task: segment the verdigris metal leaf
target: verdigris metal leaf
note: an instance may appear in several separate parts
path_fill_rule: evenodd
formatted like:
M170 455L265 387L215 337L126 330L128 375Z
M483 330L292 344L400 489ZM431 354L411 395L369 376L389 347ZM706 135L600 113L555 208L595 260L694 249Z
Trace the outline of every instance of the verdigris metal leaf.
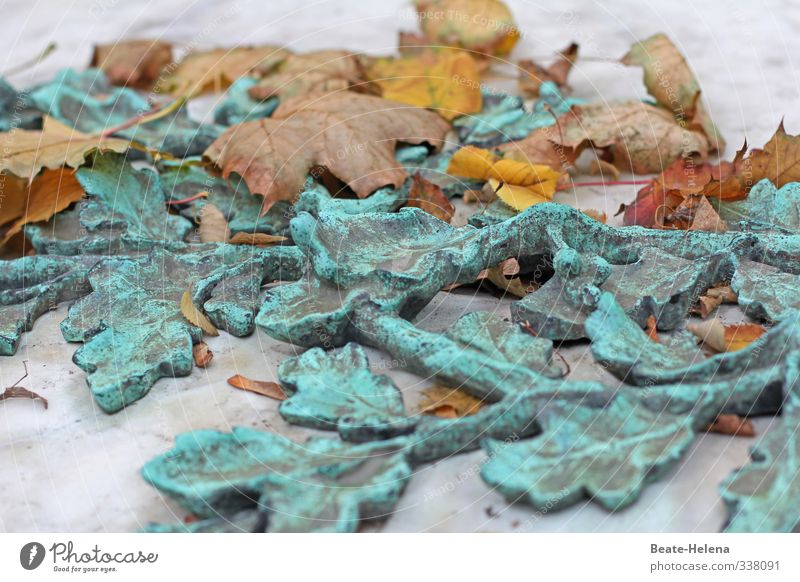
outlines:
M78 299L91 291L88 279L88 272L102 257L94 256L70 257L37 255L3 262L3 268L0 272L0 355L14 355L22 333L31 330L36 319L63 301Z
M53 81L35 88L30 92L29 99L36 108L64 123L86 133L100 132L112 128L151 110L145 94L129 88L115 87L109 84L103 71L96 69L79 72L66 68L58 74ZM189 118L185 108L180 108L174 112L156 120L119 131L116 135L140 142L152 148L180 157L200 154L225 130L223 126L197 123Z
M287 234L289 219L293 214L290 204L283 202L276 203L265 216L261 216L263 198L251 194L244 181L232 182L211 174L194 160L174 161L166 161L159 163L158 169L163 189L175 208L179 209L180 214L190 220L197 222L201 207L210 203L215 205L223 214L228 221L228 227L233 235L240 232L251 233L263 233L275 235ZM173 202L190 198L201 192L207 192L208 196L177 205Z
M85 343L74 355L73 361L87 372L87 380L96 401L105 412L115 412L142 397L160 377L189 375L192 368L192 345L200 341L203 332L183 318L179 305L182 295L201 279L229 273L239 265L246 264L257 273L256 278L272 278L282 271L297 269L298 256L282 249L261 249L221 245L211 245L202 250L177 254L160 248L140 257L121 257L105 260L91 270L89 277L93 292L72 306L61 327L65 340ZM194 296L196 307L214 287L202 287ZM237 327L241 322L223 320L226 312L222 310L223 324ZM250 305L250 326L256 305ZM282 266L288 262L290 269Z
M758 319L775 322L792 315L795 310L800 309L800 297L798 293L798 278L796 274L783 272L776 267L744 259L738 262L730 287L736 292L739 306L749 315Z
M336 439L313 438L301 444L276 434L245 428L234 428L233 432L199 431L179 435L174 449L148 462L142 469L143 477L158 489L168 494L195 515L212 518L240 514L244 510L258 508L266 517L267 531L355 531L360 520L385 516L392 510L411 474L411 468L405 459L407 444L403 438L360 445L348 445Z
M249 94L249 89L258 84L259 80L252 77L241 77L228 88L225 98L214 110L214 121L218 124L226 126L234 125L248 121L269 117L278 106L278 97L272 97L262 100L253 99Z
M124 155L110 153L95 156L93 166L80 168L75 175L86 191L87 198L79 202L75 208L60 212L46 222L25 226L25 232L38 253L73 255L85 253L108 254L138 250L146 250L155 246L181 243L194 226L188 219L167 213L165 194L158 175L151 170L135 170Z
M785 407L781 418L751 450L752 463L733 472L721 485L721 495L728 509L728 519L725 532L800 532L800 439L797 434L800 423L800 410L796 400Z
M509 443L493 440L486 440L485 448L490 457L481 469L481 478L511 500L523 500L538 508L559 508L589 498L609 510L619 510L634 501L647 481L656 478L678 460L694 438L691 416L663 412L654 413L628 394L609 391L587 392L581 400L558 399L545 404L537 417L543 431L541 435L532 439Z
M318 348L311 349L300 356L284 360L278 369L278 379L291 396L280 404L279 411L282 417L290 423L325 430L337 430L344 440L359 442L363 441L389 438L413 431L416 421L406 415L402 394L389 377L373 374L365 352L360 345L349 343L336 353L330 353Z
M719 202L717 206L722 219L731 224L743 222L746 227L756 230L769 230L781 231L794 234L800 232L800 183L792 182L778 188L768 179L763 179L753 186L744 200L735 202Z
M40 129L42 126L42 116L41 112L31 108L26 95L18 92L2 77L0 77L0 131L7 132L13 128L32 129Z
M486 148L510 141L522 140L536 129L554 125L557 117L568 112L573 105L583 103L582 100L563 97L554 82L546 81L541 86L539 99L535 101L530 111L525 108L524 100L520 97L497 92L486 88L482 88L483 110L477 114L461 116L454 121L454 127L458 133L460 143Z

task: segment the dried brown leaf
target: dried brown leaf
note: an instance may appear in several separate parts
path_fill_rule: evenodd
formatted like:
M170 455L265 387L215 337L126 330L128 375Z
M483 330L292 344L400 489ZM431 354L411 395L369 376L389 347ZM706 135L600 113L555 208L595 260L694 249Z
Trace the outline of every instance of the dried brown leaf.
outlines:
M145 90L150 89L158 78L164 68L172 62L172 44L167 42L155 40L130 40L104 45L96 45L90 66L102 69L106 74L109 81L115 85L132 87Z
M755 428L751 420L734 414L720 414L713 423L709 424L704 428L708 432L717 433L727 435L745 437L752 437L756 436Z
M405 205L409 207L417 207L445 222L449 223L453 216L455 209L447 197L439 186L425 179L417 172L412 179L412 184L409 190L408 199Z
M236 375L226 380L230 385L236 388L269 397L280 401L285 400L287 396L279 384L275 382L253 380L240 375Z
M180 310L184 317L192 324L200 328L205 334L212 336L220 335L217 329L203 312L196 308L192 300L191 288L183 294L180 303Z
M227 220L225 216L216 205L209 203L203 206L199 213L199 221L200 219L199 232L200 238L202 242L227 242L230 238L230 233Z
M710 347L718 352L727 352L740 350L748 346L766 332L765 328L761 325L748 323L734 324L724 324L717 318L701 322L688 324L687 329Z
M276 235L272 235L261 233L238 232L230 238L229 243L234 244L258 246L269 246L281 243L282 242L288 240L287 237Z
M532 60L527 59L517 62L520 68L519 87L523 94L530 97L538 97L542 83L549 81L554 83L563 90L567 87L567 77L578 55L579 44L573 42L563 50L558 53L555 62L546 67L541 66Z
M205 342L199 342L193 346L193 357L195 365L199 368L203 368L207 367L213 358L213 353Z
M421 391L424 398L419 405L419 410L424 414L429 414L445 418L458 418L475 414L482 408L483 402L479 399L474 397L459 389L435 385Z
M32 391L20 386L13 386L5 389L3 393L0 393L0 402L7 399L22 398L32 399L41 401L46 409L48 408L49 404L47 399Z
M388 185L399 187L408 175L394 157L395 146L399 142L417 144L428 143L438 148L451 126L435 113L370 96L348 92L330 94L317 98L294 100L290 103L282 103L270 119L247 122L231 127L206 150L205 155L219 166L226 178L234 173L242 176L252 193L264 195L264 211L280 200L294 200L301 190L308 172L315 167L324 167L352 188L360 198L364 198L379 188Z

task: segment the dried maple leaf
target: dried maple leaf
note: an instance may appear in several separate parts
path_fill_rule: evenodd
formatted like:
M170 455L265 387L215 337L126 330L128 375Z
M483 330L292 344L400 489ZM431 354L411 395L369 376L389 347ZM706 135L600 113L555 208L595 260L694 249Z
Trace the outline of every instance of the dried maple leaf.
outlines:
M635 201L625 208L624 225L659 226L660 217L671 215L687 196L698 195L717 198L727 201L734 201L746 198L752 186L766 177L779 187L791 182L800 181L800 137L787 134L782 122L773 136L762 149L755 149L749 152L746 143L736 154L732 162L725 161L715 164L701 163L691 157L676 160L649 184L639 191Z
M230 232L226 217L216 205L208 203L201 208L199 214L199 234L202 242L227 242L230 238Z
M727 352L740 350L748 346L766 332L765 328L761 325L748 323L732 324L723 324L718 318L698 323L689 323L686 328L710 347L718 352Z
M483 402L461 390L444 386L435 385L423 390L421 394L424 398L419 405L420 412L446 418L458 418L475 414L483 407Z
M272 118L248 122L230 128L206 150L205 156L221 167L225 179L233 173L242 176L252 193L264 195L264 211L280 200L294 200L302 190L306 176L313 167L322 166L349 185L361 199L387 184L399 188L408 175L393 156L397 142L416 144L427 143L438 149L450 125L436 114L425 110L371 96L348 92L330 94L317 98L297 100L279 106Z
M709 151L724 151L725 143L707 111L700 97L701 91L699 84L691 71L685 58L666 35L659 33L633 45L630 50L621 61L624 65L641 66L644 70L644 81L649 93L654 97L659 104L672 112L679 124L688 128L701 130L709 141Z
M409 190L408 199L405 206L419 208L445 222L449 223L453 216L455 209L447 197L439 186L425 179L418 173L412 177L412 184Z
M157 86L158 90L176 95L185 95L194 96L209 92L220 92L228 87L239 78L252 72L265 73L272 70L288 56L288 51L279 47L268 46L258 47L236 47L231 49L223 48L190 53L166 76L162 78Z
M128 150L130 143L127 139L107 138L81 133L46 116L42 130L17 130L0 133L0 148L4 153L0 162L0 172L12 174L30 181L44 168L57 169L66 166L76 168L83 164L90 153L96 151L111 151L122 153Z
M199 327L206 335L214 336L220 335L217 329L211 322L206 315L195 306L192 300L191 288L182 295L180 303L180 309L183 316L193 325Z
M167 42L154 40L129 40L111 44L95 46L90 66L102 69L106 74L109 81L114 85L134 87L145 90L150 89L158 78L164 68L172 62L172 44Z
M415 0L414 3L419 16L419 23L427 45L443 45L467 49L479 54L502 56L508 54L516 43L520 35L510 11L506 5L499 0Z
M275 382L267 381L259 381L250 379L240 375L236 375L226 380L230 385L241 390L252 392L278 400L286 400L287 396L279 384Z
M195 365L200 368L204 368L207 367L213 358L213 353L205 342L199 342L193 346L193 358Z
M714 421L705 427L706 432L718 433L726 435L746 437L754 437L756 434L754 426L751 420L734 414L720 414Z
M32 391L20 386L13 386L5 389L3 393L0 393L0 401L15 398L25 398L39 400L43 403L45 409L48 409L49 404L47 399Z
M480 88L480 76L474 59L467 53L455 51L443 53L427 52L419 56L397 59L378 59L369 67L369 77L381 88L383 98L433 110L449 121L461 115L482 111L482 98Z
M287 237L262 233L254 233L238 232L226 242L232 244L236 244L258 246L269 246L277 244L287 240Z
M522 60L517 63L520 68L519 87L522 93L531 97L538 97L542 82L551 81L563 89L567 86L567 77L578 55L579 44L573 42L557 55L556 61L547 67L540 66L532 60Z
M661 171L664 167L680 157L695 155L705 159L709 149L708 141L703 133L680 127L669 111L640 102L630 101L610 104L598 103L574 107L570 113L560 117L557 126L558 131L553 132L550 139L563 146L577 151L589 145L608 151L614 164L622 170L637 173L649 173Z
M365 77L364 70L358 55L349 52L337 50L325 50L299 54L290 54L270 73L264 76L257 84L247 91L253 99L263 100L274 96L284 101L292 97L318 95L344 90L364 83Z

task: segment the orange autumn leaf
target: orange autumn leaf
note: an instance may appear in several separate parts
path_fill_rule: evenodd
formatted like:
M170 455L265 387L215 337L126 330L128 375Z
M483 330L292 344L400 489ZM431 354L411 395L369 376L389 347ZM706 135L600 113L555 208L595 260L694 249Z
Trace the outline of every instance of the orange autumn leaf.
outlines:
M444 418L458 418L475 414L483 407L483 402L479 399L474 397L459 389L437 385L422 390L423 399L419 405L419 410L424 414L429 414Z
M171 43L155 40L129 40L110 44L95 46L90 66L102 69L106 74L109 81L114 85L134 87L145 90L150 89L161 73L172 61L172 47Z
M12 236L21 231L25 224L48 220L57 213L65 209L73 203L83 198L85 191L75 177L73 172L67 169L62 168L53 170L47 169L35 179L28 192L26 207L6 233L4 238L0 242L0 246L6 243Z
M447 197L439 186L425 179L418 173L412 177L412 184L408 196L407 207L417 207L445 222L449 223L454 215L455 209L452 205Z
M279 401L285 400L287 396L279 384L275 382L253 380L240 375L235 375L227 380L228 384L236 388L246 391L251 392L272 398Z

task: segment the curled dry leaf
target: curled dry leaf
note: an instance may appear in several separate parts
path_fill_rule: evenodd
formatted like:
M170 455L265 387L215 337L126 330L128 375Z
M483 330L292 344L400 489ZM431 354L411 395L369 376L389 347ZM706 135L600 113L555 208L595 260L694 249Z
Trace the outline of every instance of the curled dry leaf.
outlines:
M699 297L697 305L691 311L704 319L706 318L723 303L738 303L738 298L729 285L720 285L707 290L705 294Z
M449 223L453 216L455 209L447 197L439 186L427 180L418 173L412 177L412 184L409 190L408 199L406 206L419 208L445 222Z
M515 277L519 272L519 264L516 259L511 258L504 261L498 266L488 269L484 272L487 279L500 289L514 296L521 298L526 296L529 292L529 290L519 277Z
M419 405L420 412L437 416L441 418L458 418L475 414L483 407L483 402L479 399L474 397L459 389L437 385L422 390L423 399Z
M201 208L199 214L200 225L199 226L199 234L202 242L227 242L230 238L230 232L227 220L225 216L215 204L207 203Z
M696 155L705 159L709 150L708 140L703 133L681 127L669 111L640 102L629 101L617 103L600 103L577 106L569 113L559 118L558 131L553 132L551 139L562 146L578 151L589 145L608 151L614 165L623 170L635 173L651 173L661 171L664 167L682 156Z
M263 233L256 233L238 232L230 238L229 243L234 244L258 246L269 246L281 243L282 242L288 240L287 237L276 235L271 235Z
M717 433L727 435L745 437L754 437L756 434L754 426L751 420L734 414L720 414L714 421L704 428L708 432Z
M3 393L0 393L0 401L17 398L24 398L38 400L42 402L46 410L48 408L49 404L47 399L32 391L20 386L13 386L5 389Z
M580 211L581 212L597 221L605 224L607 221L607 216L605 212L599 210L593 209L585 209Z
M230 385L241 390L252 392L278 400L286 400L287 396L279 384L275 382L267 381L259 381L250 379L240 375L236 375L226 380Z
M718 130L713 123L701 98L701 90L699 84L691 71L685 58L666 35L658 33L641 42L634 44L621 62L629 66L641 66L644 71L644 81L649 93L654 97L659 105L671 111L680 125L701 130L708 139L711 152L724 150L725 144Z
M519 87L522 93L530 97L538 97L541 85L545 82L553 82L562 89L567 87L567 77L578 55L579 45L574 42L557 54L555 62L546 67L541 66L532 60L522 60L517 63L520 68Z
M645 331L649 338L656 343L661 343L657 333L657 321L654 315L650 314L647 319Z
M217 329L203 312L196 308L192 300L191 288L183 294L180 303L180 309L183 316L192 324L200 328L205 334L212 336L220 335Z
M427 52L419 56L397 59L378 59L369 67L369 77L381 88L383 98L420 107L432 109L448 121L460 116L481 111L482 103L480 75L475 61L468 53L455 51Z
M206 150L205 155L221 168L225 179L233 173L241 175L252 193L264 195L264 211L280 200L294 200L302 188L308 173L313 167L322 166L351 187L359 197L364 198L379 188L388 185L400 187L408 175L393 156L397 142L416 144L427 143L438 149L450 127L441 117L429 111L370 96L347 92L330 94L319 98L303 99L281 104L271 118L247 122L230 128Z
M486 180L499 199L519 212L537 203L551 200L555 192L560 173L545 165L537 165L510 159L497 159L491 152L472 146L466 146L457 151L450 160L447 171L450 175L481 180Z
M612 181L620 180L620 171L616 166L598 158L593 158L586 167L585 173L592 175L598 175L604 177L608 175Z
M501 0L413 0L418 13L418 20L423 34L422 43L438 46L442 45L466 49L476 53L500 56L507 55L515 45L520 35L509 8Z
M693 214L689 230L695 230L711 232L724 232L728 230L728 226L720 217L718 213L710 203L706 197L700 196L693 209ZM684 203L688 203L688 198ZM682 208L679 206L678 211Z
M285 59L275 67L274 71L267 74L254 86L247 91L251 97L260 100L276 97L282 101L299 96L323 95L327 93L346 90L353 87L366 90L366 86L360 86L366 80L365 72L358 55L346 51L336 50L323 50L300 54L288 54Z
M761 325L748 323L736 324L724 324L717 318L701 322L687 324L687 329L710 347L718 352L727 352L740 350L748 346L766 332L765 328Z
M105 72L110 83L121 86L128 86L145 90L150 89L158 78L164 68L172 62L172 44L167 42L155 40L129 40L111 44L95 46L90 66L100 68Z
M213 358L213 353L205 342L199 342L193 346L193 357L195 365L199 368L203 368L207 367Z

